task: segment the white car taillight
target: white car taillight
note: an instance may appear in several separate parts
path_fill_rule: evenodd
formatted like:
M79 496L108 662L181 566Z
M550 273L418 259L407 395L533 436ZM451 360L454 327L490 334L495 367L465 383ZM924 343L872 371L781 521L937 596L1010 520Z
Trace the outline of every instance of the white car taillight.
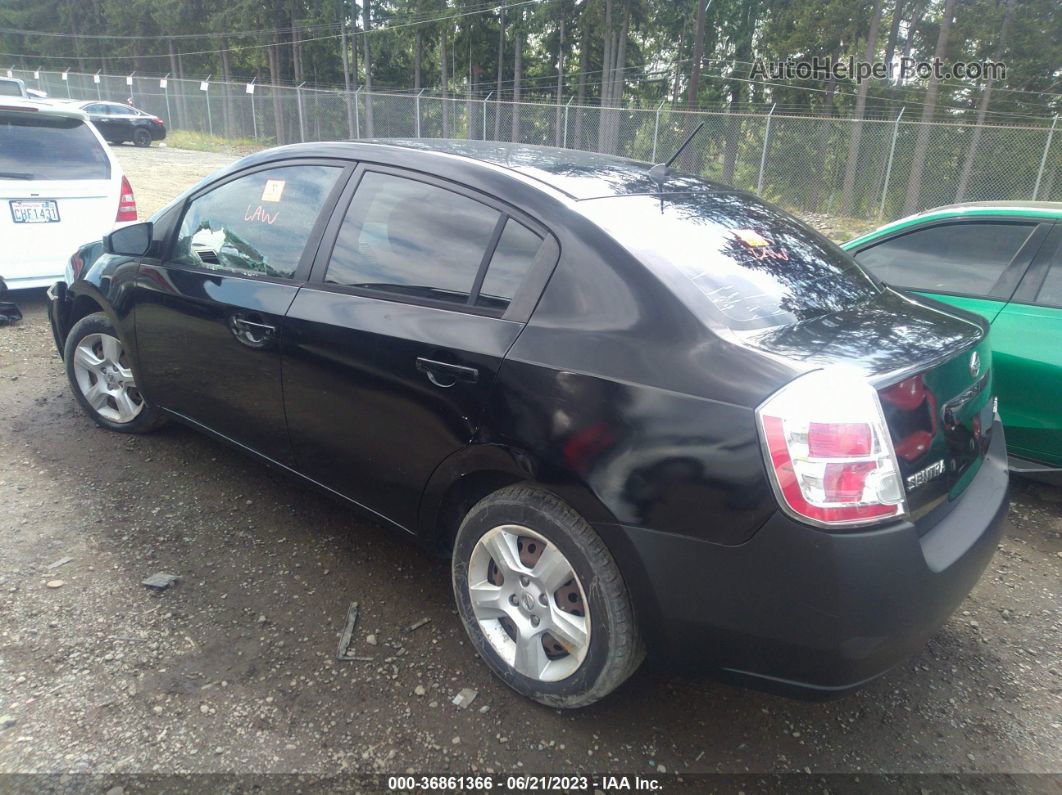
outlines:
M127 178L123 175L121 184L120 195L120 199L115 221L118 222L134 222L138 220L137 208L133 191Z
M776 494L784 510L801 521L823 527L866 524L906 514L904 493L895 454L876 391L860 374L843 368L813 371L798 378L770 397L757 411L767 466Z

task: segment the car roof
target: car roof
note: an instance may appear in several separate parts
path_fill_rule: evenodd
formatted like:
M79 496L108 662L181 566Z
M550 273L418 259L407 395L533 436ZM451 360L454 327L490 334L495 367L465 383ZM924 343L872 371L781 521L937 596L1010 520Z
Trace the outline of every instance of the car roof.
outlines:
M35 101L17 97L0 97L0 111L7 110L25 112L33 112L43 115L69 117L87 121L87 115L79 108L69 105L60 105L49 102Z
M1009 216L1017 218L1031 218L1049 220L1062 220L1062 202L1011 200L970 202L940 206L896 220L877 229L844 243L842 247L848 249L876 239L882 236L926 221L983 216Z
M393 146L460 157L502 168L551 187L572 199L583 200L629 195L659 193L662 186L649 176L650 163L617 156L586 151L508 142L450 139L418 139L386 138L358 142L363 143ZM671 171L663 186L666 193L688 192L702 190L719 191L733 191L730 187L689 174Z

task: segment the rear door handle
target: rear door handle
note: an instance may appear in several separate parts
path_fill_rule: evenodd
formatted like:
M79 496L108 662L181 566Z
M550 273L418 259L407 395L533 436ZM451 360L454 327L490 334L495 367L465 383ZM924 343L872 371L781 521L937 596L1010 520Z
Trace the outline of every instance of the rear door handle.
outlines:
M475 384L478 380L479 372L477 368L458 365L418 356L416 360L416 366L418 370L425 373L431 383L442 388L452 387L458 381L462 381Z

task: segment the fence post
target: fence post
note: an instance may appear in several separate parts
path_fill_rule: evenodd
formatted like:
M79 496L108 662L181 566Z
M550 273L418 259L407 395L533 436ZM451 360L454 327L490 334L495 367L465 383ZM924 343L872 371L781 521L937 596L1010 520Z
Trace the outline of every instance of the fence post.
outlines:
M355 139L360 139L360 121L359 98L361 87L359 86L354 95L354 109L355 131Z
M891 171L898 135L900 121L905 111L905 105L899 113L894 124L894 129L889 154L879 207L878 215L879 219L882 218L891 176Z
M425 90L423 87L416 96L415 105L416 120L415 129L417 138L421 138L421 96Z
M764 138L757 182L757 194L762 192L763 177L764 173L769 141L769 137L773 115L777 103L774 103L768 114L766 122Z
M487 115L488 101L495 91L491 90L483 101L482 126L482 140L487 140Z
M62 79L66 86L66 90L69 100L71 97L71 93L69 81L69 67L62 74Z
M651 162L655 163L656 159L658 140L660 116L661 110L666 101L667 100L662 100L658 106L655 113L655 119L652 151Z
M102 70L98 70L94 75L94 84L95 82L98 97L98 101L102 101L102 97L100 85L101 80L100 77L100 71Z
M567 141L569 121L569 109L574 96L569 98L569 99L565 106L564 115L564 123L562 147L567 149Z
M210 103L209 87L210 83L209 82L212 77L211 73L205 80L201 81L200 87L204 94L208 120L208 131L210 136L213 137L212 117Z
M173 119L171 111L168 90L168 80L170 73L168 72L160 81L160 86L164 92L166 111L166 122L172 126L173 124Z
M246 92L250 95L253 132L254 139L257 141L258 137L257 123L254 98L256 76L246 87Z
M300 142L305 142L305 127L303 101L301 89L305 82L297 84L296 89L297 105L300 134Z
M1056 114L1053 119L1051 127L1049 131L1034 187L1033 198L1034 202L1037 199L1041 182L1051 145L1058 118L1058 114Z

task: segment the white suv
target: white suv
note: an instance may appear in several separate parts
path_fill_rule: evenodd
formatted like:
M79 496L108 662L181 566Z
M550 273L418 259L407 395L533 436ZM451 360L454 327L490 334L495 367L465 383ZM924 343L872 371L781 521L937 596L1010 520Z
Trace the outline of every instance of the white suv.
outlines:
M11 97L0 97L0 242L0 278L12 289L48 286L62 278L68 259L84 243L96 240L117 227L137 220L136 204L131 188L111 150L81 110L72 107L47 105Z

